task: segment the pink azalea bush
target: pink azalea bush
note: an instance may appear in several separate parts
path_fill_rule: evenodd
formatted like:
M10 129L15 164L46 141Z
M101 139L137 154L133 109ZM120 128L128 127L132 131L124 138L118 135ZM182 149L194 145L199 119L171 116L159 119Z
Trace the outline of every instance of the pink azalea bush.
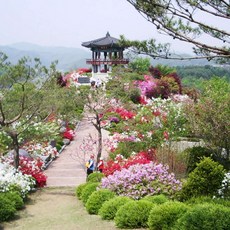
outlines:
M145 75L144 78L146 80L142 81L136 81L134 84L140 89L141 93L141 95L145 95L154 88L158 87L157 86L156 81L152 76Z
M157 164L153 162L150 162L146 164L137 164L133 165L128 168L124 168L120 171L116 171L111 175L102 179L101 183L101 187L114 191L117 195L130 197L137 200L147 195L151 195L164 194L173 197L177 191L181 190L181 182L175 178L174 174L168 172L168 167L161 164Z

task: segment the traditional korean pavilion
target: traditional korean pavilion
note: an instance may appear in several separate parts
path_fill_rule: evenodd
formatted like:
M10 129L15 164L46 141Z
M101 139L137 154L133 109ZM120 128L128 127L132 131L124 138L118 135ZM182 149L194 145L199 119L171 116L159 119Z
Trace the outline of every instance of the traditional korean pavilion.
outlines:
M92 59L87 59L86 62L87 64L91 64L93 73L102 72L107 73L108 70L109 72L109 67L113 65L126 64L130 63L128 59L124 59L123 54L123 52L125 48L119 45L118 42L119 40L115 38L110 36L109 32L107 32L106 36L98 39L82 43L82 46L86 47L91 49L92 53Z

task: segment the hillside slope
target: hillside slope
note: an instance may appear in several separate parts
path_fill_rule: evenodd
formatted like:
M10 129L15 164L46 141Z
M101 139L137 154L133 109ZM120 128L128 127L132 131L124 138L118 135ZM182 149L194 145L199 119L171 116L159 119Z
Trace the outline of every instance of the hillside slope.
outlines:
M41 61L43 65L49 66L53 61L58 60L58 63L57 68L62 71L68 71L81 67L87 67L85 59L90 58L91 54L89 50L78 48L56 47L48 47L36 45L28 43L18 43L14 44L5 46L0 46L0 50L8 56L8 61L9 61L14 64L21 58L25 56L27 57L34 58L40 58Z

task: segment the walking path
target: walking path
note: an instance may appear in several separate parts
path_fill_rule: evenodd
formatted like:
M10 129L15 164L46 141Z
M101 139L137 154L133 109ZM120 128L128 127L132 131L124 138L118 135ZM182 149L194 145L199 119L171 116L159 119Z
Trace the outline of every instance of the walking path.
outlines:
M84 138L91 134L93 138L97 135L97 131L95 128L87 118L83 118L79 124L76 130L74 139L62 152L59 157L54 160L44 172L47 176L47 187L72 186L77 186L81 184L86 182L86 174L84 162L80 162L79 156L82 154L79 147L82 143ZM102 135L103 139L108 136L108 132L102 129ZM102 152L102 156L105 156L105 152Z

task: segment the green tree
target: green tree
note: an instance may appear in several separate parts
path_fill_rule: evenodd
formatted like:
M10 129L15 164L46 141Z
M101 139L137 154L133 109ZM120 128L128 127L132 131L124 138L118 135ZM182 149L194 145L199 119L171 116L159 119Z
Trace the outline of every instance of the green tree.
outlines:
M134 6L136 10L158 29L159 32L170 36L175 39L194 45L194 53L200 55L193 58L208 58L209 60L213 58L225 58L225 61L229 61L230 53L229 41L230 33L228 28L219 24L220 21L225 22L222 25L229 23L230 15L230 6L229 1L221 0L212 1L202 0L189 0L181 1L177 0L173 1L169 0L153 0L149 1L141 0L127 0L130 4ZM169 44L157 44L155 39L141 41L126 41L126 45L134 47L137 52L149 55L153 57L173 58L169 52ZM205 18L211 18L212 24L207 20L202 20ZM205 34L205 39L201 40L200 36ZM121 40L125 41L124 36ZM218 41L218 45L216 45Z
M49 115L54 113L58 115L61 112L65 111L65 115L74 108L74 103L72 107L67 107L71 104L67 100L71 101L69 97L71 92L68 88L68 94L64 88L59 87L56 83L56 76L57 72L55 68L55 63L52 63L49 69L42 66L39 59L30 60L29 58L21 58L15 66L6 62L6 56L2 54L0 62L1 67L0 82L0 131L4 133L12 139L12 147L14 150L14 164L16 168L19 166L19 150L20 140L22 136L28 139L32 138L29 134L25 135L28 129L35 122L46 120Z
M230 84L226 79L212 78L212 79L204 83L203 92L198 103L192 105L190 104L188 110L187 108L186 116L189 122L190 127L191 131L194 135L198 136L204 140L208 146L214 147L219 149L219 156L225 160L229 161L230 148L230 119L229 121L230 113ZM224 149L225 154L222 153Z
M182 189L179 193L179 199L183 201L183 200L187 200L193 197L206 196L210 196L212 197L218 194L218 189L220 189L223 180L225 175L225 171L223 167L223 166L218 163L213 161L212 159L208 157L204 157L197 165L197 166L189 175L187 180L182 187Z
M131 62L129 63L129 67L134 71L135 71L139 73L144 73L148 72L148 70L150 66L151 62L150 64L150 60L151 59L147 58L138 57L136 58Z

